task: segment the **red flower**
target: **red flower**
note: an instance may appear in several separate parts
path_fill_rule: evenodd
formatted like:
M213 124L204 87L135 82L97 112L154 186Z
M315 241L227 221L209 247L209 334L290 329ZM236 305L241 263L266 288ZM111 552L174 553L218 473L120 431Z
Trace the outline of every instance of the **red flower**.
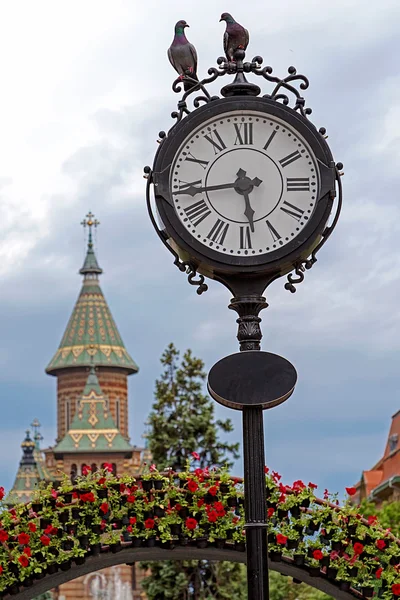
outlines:
M305 488L306 487L302 480L298 480L294 482L292 487L294 491L299 491Z
M213 506L217 513L223 511L225 515L225 512L224 507L222 502L218 501L216 501Z
M78 492L74 491L72 494L72 498L75 499L77 499L79 497Z
M322 560L324 556L321 550L317 549L313 551L313 558L317 560Z
M31 557L31 551L30 546L29 548L28 546L23 549L23 552L26 556Z
M202 508L200 507L203 506L204 502L204 498L202 498L198 500L197 505L198 508Z
M386 546L386 544L384 540L382 539L380 539L376 541L376 544L375 544L378 549L383 550Z
M357 493L357 489L354 487L346 487L345 489L349 496L352 496L356 494Z
M0 487L0 502L3 499L5 494L4 487Z
M210 510L207 515L209 523L210 522L216 522L218 518L218 515L216 511L214 510Z
M368 517L368 524L371 525L376 524L377 522L377 516L374 516L372 515Z
M7 541L9 537L8 533L4 530L0 530L0 542L2 543Z
M211 486L208 491L212 496L216 496L216 495L218 491L217 487L214 485L215 486Z
M377 579L380 579L381 577L382 571L383 573L383 569L382 567L378 569L375 574Z
M91 471L91 467L86 465L85 464L82 468L82 474L83 476L87 476Z
M100 505L100 509L103 514L104 514L108 513L109 509L109 507L108 503L105 502Z
M113 472L113 468L111 463L104 463L103 465L103 469L108 472L112 473Z
M264 466L264 473L267 474L268 474L269 470L270 469L266 466Z
M232 523L235 525L239 522L240 518L236 516L232 519Z
M25 555L21 555L18 559L18 560L22 567L27 567L29 564L29 560L27 556Z
M130 533L132 533L132 525L128 525L130 526L127 526L126 530Z
M174 508L175 508L176 511L178 511L183 507L178 503L177 503Z
M311 482L309 482L308 486L312 489L317 489L318 487L317 485Z
M192 456L195 460L199 460L200 459L200 455L196 452L192 452L191 454Z
M82 502L88 502L92 503L95 502L95 497L93 493L94 492L87 492L89 493L81 494L80 498Z
M129 520L131 525L132 525L136 524L137 520L136 517L130 517L130 519Z
M134 503L136 499L136 497L134 495L130 494L129 496L128 494L127 501L129 503Z
M0 564L0 575L1 575L3 571L3 568Z
M42 535L40 538L41 543L45 546L48 546L50 543L50 537L49 537L46 535Z
M144 525L146 529L153 529L155 525L155 523L154 519L150 518L149 518L145 520Z
M190 530L192 530L196 528L198 523L196 519L192 518L188 517L190 518L187 518L185 523L186 527Z
M364 548L363 544L356 542L353 547L354 549L354 553L358 555L359 555L363 552Z
M58 496L57 492L54 488L53 490L52 488L51 493L52 498L56 499Z
M27 534L25 533L20 533L18 536L18 543L21 545L25 545L29 544L30 538L31 537Z
M278 544L285 545L287 541L288 537L281 534L279 534L276 536L276 540Z
M193 480L189 480L187 486L188 484L188 487L189 491L193 493L196 492L199 487L197 483Z
M273 507L269 507L271 508L268 508L268 518L271 518L275 512L275 509Z
M103 485L106 481L105 477L102 477L98 479L98 483L99 485Z
M393 584L391 589L392 589L393 594L396 596L400 596L400 584Z

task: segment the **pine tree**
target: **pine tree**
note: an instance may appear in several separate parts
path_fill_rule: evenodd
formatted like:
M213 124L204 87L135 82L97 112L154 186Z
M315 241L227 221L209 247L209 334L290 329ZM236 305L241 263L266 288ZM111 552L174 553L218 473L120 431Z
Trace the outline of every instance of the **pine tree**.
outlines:
M237 460L239 444L222 442L219 438L219 432L228 433L233 429L230 419L224 420L215 420L213 403L203 392L205 374L203 361L193 356L191 351L187 349L179 365L179 351L171 343L162 356L161 363L165 369L160 379L156 381L155 399L149 419L148 441L153 460L159 469L170 467L177 471L184 469L187 461L193 451L198 452L200 468L216 466L232 466L232 458ZM165 561L167 562L146 563L143 567L151 569L151 574L142 582L149 600L169 599L174 600L243 600L247 599L245 569L243 565L225 562L215 563L208 561Z
M203 392L204 381L206 377L203 360L193 357L191 350L187 350L179 366L179 351L171 343L162 356L161 364L166 368L160 379L156 381L155 400L149 418L150 431L148 440L153 459L159 470L169 466L178 471L185 469L186 461L194 450L200 455L200 467L225 466L231 467L232 463L228 457L239 458L237 443L229 444L219 440L219 432L230 433L233 428L230 420L215 420L213 403Z

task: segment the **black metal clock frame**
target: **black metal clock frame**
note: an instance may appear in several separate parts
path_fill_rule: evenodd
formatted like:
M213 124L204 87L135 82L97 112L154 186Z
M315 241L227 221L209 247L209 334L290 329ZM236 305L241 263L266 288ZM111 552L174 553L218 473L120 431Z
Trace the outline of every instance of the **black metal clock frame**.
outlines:
M241 352L259 351L262 336L259 313L268 306L263 293L270 283L283 275L287 275L286 289L293 293L296 285L304 280L304 272L315 264L317 254L336 227L342 206L341 163L335 164L327 142L324 128L317 129L308 119L312 109L305 107L305 101L296 86L305 91L309 84L306 77L297 73L295 67L289 67L287 76L283 78L273 76L271 67L261 67L263 60L259 55L250 62L244 62L245 50L237 49L234 63L222 58L218 59L219 68L211 67L208 72L209 77L199 82L191 78L189 73L173 82L173 90L179 94L185 81L192 84L192 88L183 94L176 110L171 115L176 121L167 134L160 131L159 138L160 146L155 157L153 168L145 167L147 207L151 221L160 239L174 256L174 263L182 272L186 271L190 284L197 286L197 293L202 294L207 288L205 276L223 283L233 295L229 308L238 312L238 339ZM264 255L239 257L224 255L199 243L185 228L176 214L170 191L170 170L176 154L185 138L202 123L210 118L235 110L241 111L252 110L278 117L300 132L313 151L319 164L320 192L316 207L307 224L294 239L275 251ZM268 587L268 563L266 495L264 468L264 447L263 410L266 404L250 405L244 397L237 407L243 411L243 436L245 491L245 505L248 590L249 600L267 600L269 596ZM234 81L221 89L222 98L210 94L206 86L223 75L235 75ZM272 92L260 97L260 87L246 80L245 73L251 73L275 84ZM264 382L259 380L257 394L262 398ZM151 186L153 186L158 219L152 204ZM193 97L194 111L189 110L187 99ZM268 367L272 356L262 353ZM279 403L279 398L269 403L271 407ZM233 403L226 399L225 404L232 407ZM243 378L243 389L249 383ZM327 225L333 210L335 214ZM294 99L292 108L289 97Z

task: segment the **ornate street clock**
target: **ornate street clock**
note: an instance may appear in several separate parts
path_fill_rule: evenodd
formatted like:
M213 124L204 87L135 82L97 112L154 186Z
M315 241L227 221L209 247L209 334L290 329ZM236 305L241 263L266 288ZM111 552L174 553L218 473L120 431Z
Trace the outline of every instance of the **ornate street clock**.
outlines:
M267 352L260 352L261 333L259 312L268 305L263 294L270 282L287 274L286 289L293 292L315 262L317 253L335 228L341 209L342 198L340 177L341 163L335 164L327 142L324 128L317 130L308 118L311 112L296 86L303 90L307 89L309 81L291 66L285 78L274 77L270 67L261 68L262 58L257 56L250 62L243 62L249 34L228 12L220 17L228 24L223 41L228 59L218 59L219 68L209 68L209 78L197 81L197 53L181 32L188 24L184 21L177 22L174 41L169 50L169 57L174 67L181 75L173 84L174 91L184 93L173 116L177 121L168 133L160 132L160 145L152 168L146 167L148 209L151 220L161 240L175 256L175 264L188 274L189 283L196 285L199 294L207 290L206 277L217 280L225 285L233 295L229 307L238 313L238 338L241 352L223 358L214 365L208 376L208 392L218 403L243 411L243 433L248 597L263 600L268 598L268 553L263 420L262 411L282 403L292 395L297 379L296 369L286 359ZM210 95L207 85L228 74L235 74L235 80L221 89L221 97ZM272 92L263 96L259 86L246 80L244 72L260 76L274 85ZM193 111L187 104L193 98Z
M179 107L178 120L167 135L161 132L161 144L150 174L163 238L188 270L192 281L195 272L223 281L236 295L235 284L245 276L246 282L259 280L263 290L270 281L295 269L302 280L304 265L309 268L315 260L315 251L329 231L327 225L336 193L338 170L324 136L325 130L318 131L306 116L312 111L303 108L303 100L295 88L285 80L279 80L275 93L268 97L257 97L259 87L244 80L243 70L250 70L272 80L269 68L261 69L257 58L244 64L239 56L235 66L237 71L236 80L222 90L225 97L217 99L206 94L202 99L206 104L189 113L185 98L196 89L185 93ZM283 86L296 94L297 108L287 107L287 96L276 93ZM212 80L232 69L231 63L222 62L222 69L212 69ZM288 80L300 79L304 88L305 77L296 75L292 68ZM291 274L286 287L292 291L297 280ZM205 92L207 81L198 84L197 89ZM206 287L201 276L199 290L200 294ZM180 87L178 79L173 87Z

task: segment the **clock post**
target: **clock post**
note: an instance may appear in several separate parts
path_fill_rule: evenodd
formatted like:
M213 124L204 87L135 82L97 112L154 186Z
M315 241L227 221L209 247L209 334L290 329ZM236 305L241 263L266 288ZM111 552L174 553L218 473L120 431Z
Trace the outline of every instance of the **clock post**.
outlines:
M268 306L263 293L272 282L283 276L288 276L284 288L293 293L317 260L317 254L336 227L342 206L341 163L335 164L327 143L324 128L317 130L308 118L311 113L295 84L305 91L309 84L307 78L289 66L287 77L272 76L272 67L262 67L263 58L257 56L250 62L244 62L246 52L239 46L232 55L234 59L218 58L218 67L208 69L209 77L199 81L193 67L182 73L172 86L176 93L184 92L172 117L177 121L167 133L159 132L159 147L152 167L145 167L147 207L151 221L161 241L174 256L174 264L187 275L190 284L196 286L199 296L207 290L206 277L222 283L233 295L229 307L237 313L239 352L221 359L210 370L207 384L210 395L223 406L242 411L243 434L245 527L249 600L268 600L268 540L267 493L265 482L265 459L263 411L281 404L292 395L297 379L295 367L285 358L261 350L260 312ZM210 94L207 86L225 75L235 75L234 81L221 88L221 97ZM261 87L248 81L244 73L261 77L274 85L271 92L260 97ZM172 58L181 56L174 52Z

